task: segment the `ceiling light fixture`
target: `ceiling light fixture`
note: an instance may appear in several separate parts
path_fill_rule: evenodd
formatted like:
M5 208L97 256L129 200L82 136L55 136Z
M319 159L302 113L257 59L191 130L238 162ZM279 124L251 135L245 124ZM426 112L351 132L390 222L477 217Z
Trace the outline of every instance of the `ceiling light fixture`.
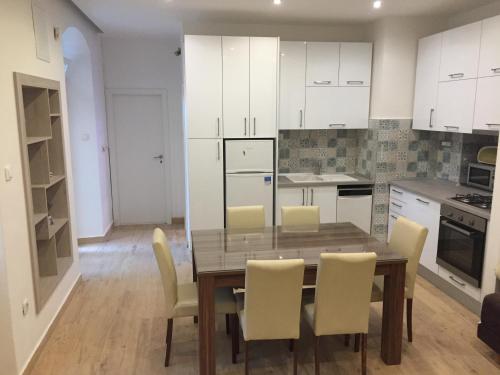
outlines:
M281 5L282 1L280 0L273 0L273 4L276 5Z
M373 8L377 9L381 8L382 4L382 1L380 0L375 0L373 3Z

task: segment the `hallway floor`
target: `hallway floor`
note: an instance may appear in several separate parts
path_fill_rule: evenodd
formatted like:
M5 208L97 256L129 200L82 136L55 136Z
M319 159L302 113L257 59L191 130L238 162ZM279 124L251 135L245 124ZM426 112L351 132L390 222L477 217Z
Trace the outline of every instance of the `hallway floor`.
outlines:
M30 375L117 374L132 374L151 375L162 374L185 375L198 373L197 341L197 327L191 319L175 319L171 365L167 370L163 366L165 345L166 321L164 314L164 297L159 273L151 246L152 228L138 227L128 227L115 230L107 242L79 247L82 279L31 369ZM500 364L496 363L496 355L475 336L478 317L473 314L424 280L419 277L416 288L414 306L414 343L408 344L405 331L402 366L387 367L379 357L381 321L381 305L373 304L368 345L368 374L417 374L421 375L500 374ZM251 347L250 358L250 373L255 374L291 374L291 357L285 342L265 342ZM360 370L360 354L343 345L343 337L330 337L321 340L321 370L323 374L357 374ZM170 226L165 228L169 238L177 265L179 281L191 281L191 254L186 245L183 227ZM232 365L230 355L230 337L225 335L224 317L218 317L216 343L218 374L243 374L243 357L240 353L238 365ZM311 330L303 323L299 351L299 374L314 374Z

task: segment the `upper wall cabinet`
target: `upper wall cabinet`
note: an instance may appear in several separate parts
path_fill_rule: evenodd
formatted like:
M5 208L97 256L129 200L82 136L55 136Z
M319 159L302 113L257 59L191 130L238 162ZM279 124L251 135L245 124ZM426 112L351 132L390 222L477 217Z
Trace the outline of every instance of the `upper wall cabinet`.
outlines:
M222 41L223 79L223 112L224 134L225 138L241 138L249 136L249 102L250 82L249 78L250 64L250 37L230 37L223 36Z
M437 106L439 71L441 57L442 33L427 37L419 40L414 103L413 122L413 128L421 130L431 130L435 125L435 114Z
M461 80L457 81L443 82L439 83L436 123L436 130L449 132L472 133L476 88L476 84L477 80Z
M482 26L481 47L479 63L479 69L478 73L479 77L500 76L500 15L492 18L487 19L482 22Z
M185 78L186 118L186 133L188 138L220 138L223 136L222 131L222 69L221 36L199 36L187 35L185 38Z
M250 119L251 123L250 136L260 138L269 138L276 137L277 129L277 98L278 66L278 39L271 37L250 37Z
M483 130L496 131L500 130L500 107L499 103L500 93L500 76L496 77L486 77L478 79L476 98L476 105L474 113L474 120L473 129L478 130Z
M306 63L306 42L287 42L280 42L280 117L280 122L279 129L300 129L304 128L305 103L305 85Z
M340 43L322 42L307 42L307 61L306 84L308 86L338 86L338 82L340 47Z
M340 43L340 56L339 79L339 86L370 86L371 82L372 58L372 43Z
M477 78L479 56L481 35L481 22L478 22L443 32L442 54L440 72L440 81L447 81L461 79Z
M276 136L277 112L277 98L278 38L222 37L223 81L223 112L224 138L243 138L254 137L259 138Z

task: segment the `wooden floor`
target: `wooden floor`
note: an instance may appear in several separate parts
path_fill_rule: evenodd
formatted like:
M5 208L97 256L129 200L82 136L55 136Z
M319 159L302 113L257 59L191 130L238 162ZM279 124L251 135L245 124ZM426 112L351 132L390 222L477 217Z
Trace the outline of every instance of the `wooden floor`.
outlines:
M80 254L83 279L61 316L48 341L33 366L32 375L113 374L140 374L144 375L167 374L198 374L197 341L197 328L191 319L174 320L174 333L171 366L167 370L163 367L166 320L164 316L164 298L159 274L151 247L152 228L123 228L113 232L109 241L101 244L81 246ZM402 365L389 367L384 365L379 356L381 321L381 308L375 304L372 308L368 347L368 374L454 374L500 374L500 368L492 351L475 337L477 317L422 279L418 279L414 304L414 344L409 344L404 340ZM252 347L250 353L250 374L291 374L291 357L285 342L264 342ZM342 337L332 337L321 340L321 374L358 374L360 369L360 355L343 346ZM191 281L190 252L186 246L182 227L168 227L167 232L178 268L179 280ZM243 374L243 359L240 354L238 365L232 365L230 359L230 338L224 334L224 320L219 316L216 339L218 374ZM314 374L311 330L303 323L299 351L299 374Z

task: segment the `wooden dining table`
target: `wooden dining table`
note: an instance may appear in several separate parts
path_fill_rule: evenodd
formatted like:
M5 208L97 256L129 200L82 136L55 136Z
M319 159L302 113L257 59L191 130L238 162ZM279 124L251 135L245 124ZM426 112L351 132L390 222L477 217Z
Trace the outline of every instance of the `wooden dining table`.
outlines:
M191 243L193 254L193 279L197 282L199 303L198 327L199 331L199 375L211 375L216 373L215 330L215 315L214 294L216 288L227 287L240 288L245 286L245 269L248 260L295 259L305 259L304 285L315 285L317 267L321 253L343 253L376 252L377 258L375 274L384 276L384 294L380 356L387 365L401 364L405 278L407 258L389 250L386 244L381 242L350 223L336 223L310 227L300 227L286 228L277 226L251 230L232 230L228 229L191 231Z

